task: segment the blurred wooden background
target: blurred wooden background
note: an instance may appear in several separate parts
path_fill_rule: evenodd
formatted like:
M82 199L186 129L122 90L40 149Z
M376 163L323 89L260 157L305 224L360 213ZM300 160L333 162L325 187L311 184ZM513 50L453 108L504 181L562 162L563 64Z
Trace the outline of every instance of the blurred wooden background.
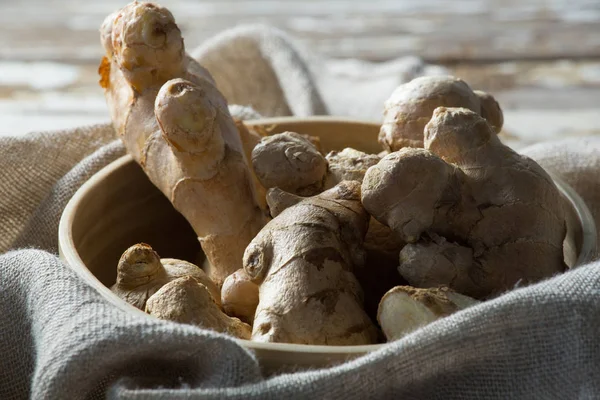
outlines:
M328 57L384 61L404 55L415 55L447 67L456 75L464 78L474 87L493 92L505 109L506 121L505 135L519 138L523 144L554 138L600 134L600 0L358 0L319 1L315 0L164 0L160 2L172 11L183 31L187 47L191 49L211 35L240 23L265 23L285 29L305 46ZM97 30L105 16L126 4L127 0L79 1L73 0L23 1L0 0L0 134L53 129L108 120L104 98L97 84L96 68L102 55Z

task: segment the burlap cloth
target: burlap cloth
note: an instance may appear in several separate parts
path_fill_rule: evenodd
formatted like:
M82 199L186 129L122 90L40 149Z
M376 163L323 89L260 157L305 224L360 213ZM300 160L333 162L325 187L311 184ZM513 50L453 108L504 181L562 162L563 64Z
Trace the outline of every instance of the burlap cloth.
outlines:
M57 259L57 226L63 207L79 186L95 172L124 153L108 124L71 130L0 138L0 252L8 252L0 257L0 399L157 398L357 399L378 398L427 399L515 399L576 399L600 398L600 263L593 263L531 287L516 290L497 299L448 317L358 360L334 368L262 378L255 357L227 337L193 327L127 315L110 305ZM383 101L396 85L415 76L438 71L416 59L404 59L377 66L356 61L336 62L318 59L298 49L282 32L262 27L244 27L227 32L206 43L193 54L209 69L231 103L250 105L264 115L306 115L327 113L379 120ZM597 220L600 215L600 138L576 139L541 144L524 151L559 174L585 198Z

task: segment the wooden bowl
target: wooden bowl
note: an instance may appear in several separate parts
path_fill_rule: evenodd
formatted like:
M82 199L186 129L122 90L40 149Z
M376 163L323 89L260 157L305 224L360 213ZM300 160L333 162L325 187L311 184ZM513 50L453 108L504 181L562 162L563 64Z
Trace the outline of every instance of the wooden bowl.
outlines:
M149 181L139 166L128 156L124 156L99 171L77 191L64 210L59 226L59 250L62 259L111 303L128 312L153 318L119 298L108 289L115 282L117 263L123 251L135 243L144 242L150 244L161 256L183 259L194 262L201 250L195 234L187 222ZM282 118L258 120L248 123L262 127L272 134L288 130L320 137L323 150L340 150L347 146L375 154L381 150L376 138L380 126L376 124L324 117L307 118ZM265 373L327 366L360 356L368 352L378 349L383 345L345 346L323 346L270 343L262 343L240 340L243 345L255 352ZM569 266L579 265L589 260L594 252L595 230L589 211L576 193L560 180L554 180L570 206L567 238L565 242L565 258Z

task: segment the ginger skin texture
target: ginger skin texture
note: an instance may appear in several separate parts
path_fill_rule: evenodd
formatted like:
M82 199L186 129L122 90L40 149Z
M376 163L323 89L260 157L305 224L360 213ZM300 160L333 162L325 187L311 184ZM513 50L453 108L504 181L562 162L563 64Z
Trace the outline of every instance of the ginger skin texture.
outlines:
M149 245L141 243L132 246L125 251L119 261L117 268L117 276L116 283L110 288L117 296L139 309L144 310L148 298L158 291L161 287L170 282L181 277L188 276L193 278L205 286L220 306L219 289L198 266L185 261L169 258L161 258Z
M267 221L257 202L252 177L237 128L229 112L226 101L216 87L209 73L185 53L182 36L171 13L164 8L151 3L133 2L107 18L101 29L102 42L106 52L100 71L113 123L127 150L141 166L149 178L169 199L177 210L187 219L198 236L211 268L206 272L219 286L229 274L240 268L244 249Z
M332 151L327 154L326 158L328 165L328 169L324 187L328 189L333 187L344 180L355 180L361 183L368 168L376 164L380 161L380 157L373 154L369 154L350 148L346 148L341 151Z
M252 338L256 341L322 345L354 345L376 343L378 330L362 308L363 297L361 288L352 270L364 262L362 243L368 224L368 216L360 202L360 183L348 181L318 195L308 198L303 198L275 189L269 190L267 199L271 210L279 210L248 247L244 255L244 269L254 282L259 285L259 302L255 315Z
M253 282L246 273L244 269L240 269L226 278L221 290L221 301L223 309L227 315L236 317L249 324L253 323L255 313L259 300L259 289L257 284Z
M165 285L148 299L145 310L149 314L161 319L182 323L195 325L243 339L250 339L251 327L238 319L227 316L219 307L209 289L204 285L191 277L187 276L175 280Z
M380 301L377 319L388 342L396 340L436 320L458 311L479 303L477 300L457 293L446 287L422 289L415 288L408 286L397 286L387 292Z
M290 193L305 196L315 195L322 190L327 167L327 162L323 156L311 142L302 135L292 132L286 132L264 137L252 150L252 163L255 174L262 185L267 189L277 187Z
M563 202L556 187L546 172L532 160L515 152L502 144L488 122L470 109L441 107L436 109L431 120L425 128L425 149L403 149L384 157L380 163L368 170L362 185L362 201L367 211L408 243L401 251L399 273L414 287L447 286L460 293L476 298L486 298L511 289L518 283L529 284L565 271L562 245L566 232Z
M434 110L438 107L460 107L467 108L486 118L495 132L499 132L503 124L503 115L498 103L490 94L480 91L474 91L461 79L450 76L427 76L418 78L399 86L385 103L384 114L384 120L379 135L379 141L385 150L391 152L396 151L404 147L423 147L423 133L424 127L430 119Z

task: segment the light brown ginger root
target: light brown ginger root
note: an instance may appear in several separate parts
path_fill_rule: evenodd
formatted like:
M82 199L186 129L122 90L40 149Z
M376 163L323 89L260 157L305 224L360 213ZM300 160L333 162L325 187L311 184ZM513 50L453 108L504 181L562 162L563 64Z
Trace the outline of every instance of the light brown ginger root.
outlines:
M378 163L382 158L377 155L369 154L350 148L346 148L341 151L331 151L326 156L328 167L327 175L325 179L324 189L328 189L333 187L344 180L355 180L361 183L368 168Z
M365 261L361 243L367 228L368 216L360 203L360 184L356 182L343 182L333 188L311 198L302 198L273 188L267 193L270 209L279 211L250 244L244 254L244 270L259 286L259 302L255 315L252 338L257 341L323 345L354 345L374 343L379 332L362 308L362 290L352 270Z
M409 243L416 242L424 232L434 229L441 232L456 231L466 235L471 226L480 216L477 210L469 188L465 183L466 177L460 169L446 162L428 150L419 148L403 148L384 157L379 163L368 170L363 181L362 190L362 202L369 213L379 221L392 229L399 239Z
M151 246L144 243L139 243L128 248L120 258L117 268L117 276L116 283L110 288L117 296L139 309L143 310L148 299L164 285L180 277L189 276L206 286L210 292L217 300L217 304L220 304L219 289L198 266L182 260L167 258L161 259Z
M293 132L285 132L269 136L263 137L260 143L255 146L252 152L252 163L255 174L262 185L267 189L277 187L290 193L305 196L317 194L322 190L328 163L323 156L311 142L303 136Z
M257 284L253 282L246 273L244 269L240 269L226 278L221 289L221 302L223 309L227 315L236 317L247 323L252 325L255 313L259 300L259 289Z
M472 90L467 83L460 79L452 76L423 76L399 86L385 103L384 114L384 120L379 135L379 141L385 150L396 151L404 147L423 147L423 133L424 127L430 119L434 110L439 106L452 107L462 107L467 108L483 116L494 128L495 132L499 132L503 124L503 115L499 105L491 95L485 92Z
M377 320L388 342L396 340L436 320L447 316L453 313L479 303L480 302L470 297L459 294L446 287L422 289L415 288L408 286L397 286L387 292L381 299L379 306Z
M243 339L250 339L251 327L238 319L227 316L220 308L210 290L204 285L191 277L187 276L170 282L165 285L148 299L145 310L149 314L161 319L182 323L195 325Z
M251 175L236 126L229 113L226 101L215 86L210 74L185 53L181 34L170 12L164 8L150 3L133 2L106 19L101 30L106 56L100 69L103 86L115 128L121 137L127 150L142 167L149 178L169 199L177 210L183 214L197 234L211 268L206 272L219 286L229 274L240 268L244 248L265 223L265 218L256 201Z
M401 252L399 271L410 285L418 287L446 285L461 293L477 298L485 298L511 289L518 283L532 283L561 272L565 269L562 244L566 233L563 203L557 188L544 170L532 160L516 153L502 144L486 120L472 111L462 108L440 108L436 109L425 129L425 150L405 149L387 156L376 166L369 169L363 182L363 203L366 209L381 222L389 226L409 243Z

